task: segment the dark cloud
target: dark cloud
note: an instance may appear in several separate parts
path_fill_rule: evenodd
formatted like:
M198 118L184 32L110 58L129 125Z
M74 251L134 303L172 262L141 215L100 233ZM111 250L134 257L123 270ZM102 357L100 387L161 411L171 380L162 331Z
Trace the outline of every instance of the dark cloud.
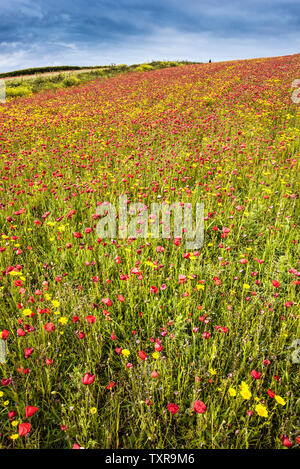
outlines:
M204 51L200 48L207 47L205 58L214 54L214 59L235 58L253 56L279 55L298 52L299 46L298 32L300 28L300 7L299 0L234 0L228 1L220 0L121 0L10 0L5 3L0 0L0 71L24 67L62 63L83 64L100 64L115 62L127 63L161 58L189 58L200 55L199 60L203 59ZM151 43L153 52L150 59ZM145 51L144 58L142 54L143 46ZM160 39L166 42L160 44Z

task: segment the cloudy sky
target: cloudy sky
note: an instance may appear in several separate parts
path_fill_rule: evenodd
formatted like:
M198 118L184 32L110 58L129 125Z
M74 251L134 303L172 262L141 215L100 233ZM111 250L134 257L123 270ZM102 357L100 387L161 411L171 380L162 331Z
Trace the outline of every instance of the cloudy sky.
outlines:
M116 63L125 63L130 64L164 59L171 60L182 59L198 61L216 61L257 57L285 55L300 52L300 0L121 0L0 0L0 72L31 67L54 65L96 65Z

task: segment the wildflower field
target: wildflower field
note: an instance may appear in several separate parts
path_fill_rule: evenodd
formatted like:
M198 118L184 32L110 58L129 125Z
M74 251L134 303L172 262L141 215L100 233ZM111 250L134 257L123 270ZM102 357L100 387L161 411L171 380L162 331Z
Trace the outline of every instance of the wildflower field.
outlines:
M114 448L139 449L297 448L300 442L299 421L299 300L296 293L299 286L297 168L299 152L299 104L292 101L292 82L299 77L299 55L207 64L186 65L142 72L132 72L95 80L69 88L50 90L0 103L1 206L0 279L0 442L1 448ZM203 202L205 234L203 247L197 251L186 250L184 237L120 239L102 239L97 236L98 208L106 201L118 206L119 195L126 195L128 202L141 202L148 207L151 202Z

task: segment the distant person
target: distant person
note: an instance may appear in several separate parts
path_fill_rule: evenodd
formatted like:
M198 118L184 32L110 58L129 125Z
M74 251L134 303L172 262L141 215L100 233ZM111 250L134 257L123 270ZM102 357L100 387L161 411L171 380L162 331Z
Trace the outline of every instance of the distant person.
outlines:
M209 59L209 63L211 63L211 59Z

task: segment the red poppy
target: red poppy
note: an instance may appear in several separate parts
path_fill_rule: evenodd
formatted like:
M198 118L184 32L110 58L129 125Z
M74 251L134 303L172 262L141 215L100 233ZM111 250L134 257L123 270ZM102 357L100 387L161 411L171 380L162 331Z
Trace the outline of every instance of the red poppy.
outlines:
M112 306L112 301L108 298L102 298L102 302L108 307Z
M206 406L202 401L198 400L200 401L195 401L193 405L193 411L199 413L205 413L206 409Z
M19 434L21 437L26 435L30 432L31 428L31 424L29 423L20 423L19 426Z
M7 330L3 330L0 334L1 339L6 340L9 335L9 331Z
M26 418L28 418L35 414L38 410L38 407L30 406L26 406Z
M272 284L275 288L279 288L280 284L277 280L272 280Z
M27 348L24 352L25 357L26 359L30 357L34 350L33 348Z
M144 361L146 360L147 356L147 354L143 351L142 350L138 352L139 357Z
M52 323L48 323L44 325L44 329L48 332L51 332L55 330L55 325Z
M12 379L11 377L9 378L5 378L1 380L1 385L3 386L7 386L11 384L12 383Z
M270 389L268 389L268 393L269 397L274 398L275 396L275 392Z
M260 379L261 377L261 373L257 372L254 368L254 370L252 370L250 374L251 374L251 376L255 379Z
M82 383L86 385L90 385L94 382L95 378L95 375L91 375L90 373L86 373L82 379Z
M216 286L217 285L218 286L222 284L221 280L217 277L213 277L213 280Z
M179 406L175 405L177 404L171 403L169 404L168 404L167 408L169 412L173 415L177 413L179 410Z
M87 317L86 315L86 321L91 324L94 324L96 321L96 317L92 315L88 315Z
M288 448L290 448L292 445L292 443L289 439L289 438L283 435L281 435L281 439L284 446Z

